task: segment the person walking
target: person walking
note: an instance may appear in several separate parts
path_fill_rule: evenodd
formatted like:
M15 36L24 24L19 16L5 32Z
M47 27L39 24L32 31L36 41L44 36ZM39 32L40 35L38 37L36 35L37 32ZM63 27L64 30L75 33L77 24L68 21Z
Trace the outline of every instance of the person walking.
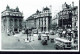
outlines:
M27 39L28 40L29 40L28 37L28 29L26 29Z

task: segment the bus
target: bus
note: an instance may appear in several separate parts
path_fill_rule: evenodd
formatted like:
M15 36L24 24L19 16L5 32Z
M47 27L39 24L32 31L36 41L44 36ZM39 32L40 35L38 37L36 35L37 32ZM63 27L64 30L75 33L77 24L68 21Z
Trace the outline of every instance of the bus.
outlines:
M55 43L55 48L58 49L63 49L68 50L66 49L71 49L71 41L61 38L56 38L54 39Z

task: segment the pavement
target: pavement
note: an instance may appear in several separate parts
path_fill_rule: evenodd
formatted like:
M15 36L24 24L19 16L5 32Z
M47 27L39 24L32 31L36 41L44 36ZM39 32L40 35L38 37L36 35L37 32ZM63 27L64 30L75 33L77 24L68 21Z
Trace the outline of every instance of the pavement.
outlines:
M55 50L54 43L51 43L49 39L48 43L47 41L48 45L42 45L41 40L38 40L38 36L39 35L35 34L33 36L29 36L29 39L31 37L31 42L25 42L25 40L27 37L27 35L25 34L20 33L18 34L17 34L13 36L2 35L2 49L9 50ZM56 36L56 35L55 34L55 36Z

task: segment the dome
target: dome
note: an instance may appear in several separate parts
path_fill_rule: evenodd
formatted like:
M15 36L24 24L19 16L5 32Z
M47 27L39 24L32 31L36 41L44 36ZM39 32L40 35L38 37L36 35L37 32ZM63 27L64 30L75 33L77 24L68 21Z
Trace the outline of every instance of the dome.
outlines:
M37 14L40 13L38 9L36 12Z
M42 10L49 10L49 8L47 7Z
M17 13L19 10L19 8L17 6L16 9Z
M7 4L6 10L9 10L10 8Z
M6 8L9 8L8 4Z
M38 10L35 12L39 13L39 10Z

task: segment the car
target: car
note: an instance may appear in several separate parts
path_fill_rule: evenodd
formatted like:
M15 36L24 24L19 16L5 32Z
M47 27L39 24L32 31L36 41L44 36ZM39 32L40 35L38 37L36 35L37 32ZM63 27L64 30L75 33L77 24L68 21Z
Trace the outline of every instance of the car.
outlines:
M25 34L25 31L24 30L20 31L24 34Z
M10 36L9 32L7 35Z
M53 30L51 33L50 31L50 35L54 35L54 34Z
M38 30L36 29L34 29L33 32L34 34L38 34Z

